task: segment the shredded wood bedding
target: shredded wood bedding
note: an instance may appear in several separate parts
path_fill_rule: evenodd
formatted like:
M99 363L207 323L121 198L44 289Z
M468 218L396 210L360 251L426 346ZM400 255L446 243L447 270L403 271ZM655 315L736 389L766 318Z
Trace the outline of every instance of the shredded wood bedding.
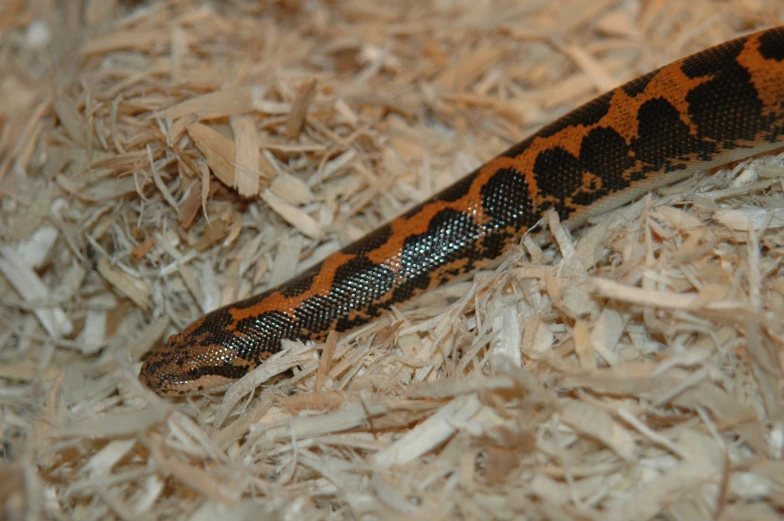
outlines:
M495 267L432 292L370 324L317 345L289 342L252 377L222 394L160 400L136 380L142 354L205 312L280 283L453 181L534 130L601 92L682 56L784 18L782 7L764 1L440 1L391 3L378 0L146 1L89 0L69 2L8 0L0 9L0 519L395 519L774 520L784 516L784 423L782 363L784 300L784 154L772 154L693 177L568 232L552 213Z

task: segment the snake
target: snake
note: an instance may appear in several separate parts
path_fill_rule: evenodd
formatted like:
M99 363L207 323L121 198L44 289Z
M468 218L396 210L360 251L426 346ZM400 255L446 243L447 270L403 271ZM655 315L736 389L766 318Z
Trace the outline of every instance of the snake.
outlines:
M727 164L784 146L784 25L748 34L680 59L619 86L555 120L418 205L339 250L284 283L250 297L208 312L148 352L143 358L138 380L160 396L192 395L225 389L282 349L282 339L322 342L330 331L345 332L378 318L390 308L498 259L539 223L547 210L555 210L564 224L577 228L590 218L611 211L652 191L687 178L697 172Z

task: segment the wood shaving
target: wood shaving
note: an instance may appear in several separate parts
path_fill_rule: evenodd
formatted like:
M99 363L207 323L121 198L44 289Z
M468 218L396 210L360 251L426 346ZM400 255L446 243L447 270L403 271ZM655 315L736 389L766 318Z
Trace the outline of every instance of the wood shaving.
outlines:
M630 0L519 2L243 1L204 3L187 0L52 2L7 1L0 5L0 421L0 519L552 519L621 520L674 519L771 520L783 517L784 439L783 367L784 155L774 153L690 178L569 231L552 212L541 220L542 235L528 235L496 266L428 294L364 326L316 345L292 342L248 376L214 395L163 401L136 380L142 355L206 311L272 287L409 208L539 128L600 93L673 60L756 28L784 22L774 3L749 0L671 2Z

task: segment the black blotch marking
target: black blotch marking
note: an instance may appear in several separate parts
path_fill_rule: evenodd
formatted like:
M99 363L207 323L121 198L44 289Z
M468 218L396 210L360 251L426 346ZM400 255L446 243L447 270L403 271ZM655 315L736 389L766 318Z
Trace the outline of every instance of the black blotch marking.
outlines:
M262 352L270 352L275 353L281 350L280 340L284 338L295 339L300 338L296 321L286 314L279 311L270 311L259 315L245 318L237 322L235 334L226 334L214 338L216 344L222 345L234 351L238 357L248 361L255 362L259 360Z
M320 271L323 263L318 263L302 273L280 285L276 288L279 293L285 297L290 298L296 297L306 292L312 288L314 279Z
M524 230L534 225L541 216L540 210L536 208L528 196L528 187L524 176L520 175L515 169L505 168L497 171L481 189L482 203L485 213L493 220L485 226L485 233L477 243L473 245L473 250L470 255L471 263L471 268L478 262L497 258L517 239ZM552 176L556 171L548 173Z
M155 357L150 357L145 360L144 363L142 372L148 374L159 374L159 369L165 365L167 365L169 362L168 358L158 357L160 356L153 356Z
M419 287L420 286L412 282L406 282L399 285L394 289L390 298L391 304L406 302L416 296L423 292L425 288Z
M660 171L668 172L685 168L681 160L694 156L696 152L699 159L708 160L717 150L716 144L691 134L688 126L681 120L679 111L664 98L657 98L648 101L641 106L638 112L638 137L632 145L636 158L645 163L648 171Z
M608 113L612 103L613 91L609 91L555 121L555 122L544 127L537 135L540 137L548 137L556 134L566 128L580 125L587 126L591 126L599 123L604 116Z
M587 126L591 126L597 124L609 111L614 90L600 96L560 118L554 122L542 128L539 132L506 150L498 157L505 157L514 158L519 156L525 152L531 145L534 139L550 137L567 128L580 125Z
M182 334L176 336L193 338L192 342L195 342L195 338L204 335L208 336L212 334L216 331L220 331L233 323L233 319L229 312L229 306L225 306L208 313L205 317L194 322L184 330Z
M536 135L534 135L512 146L501 154L499 157L515 158L520 156L530 147L533 140Z
M698 54L686 58L681 65L681 69L684 74L691 79L700 78L706 76L715 76L720 75L729 67L739 67L736 60L744 46L746 39L738 39L706 50Z
M393 291L391 299L393 303L406 301L430 286L432 272L442 265L470 256L474 245L483 232L471 215L451 209L444 209L433 216L425 233L410 236L405 240L401 255L401 270L397 275L399 283Z
M606 172L608 180L613 180L635 165L635 159L630 156L630 146L620 134L610 128L601 127L592 130L585 136L580 149L580 159L584 169L604 177ZM622 189L628 185L621 185L613 185L613 189Z
M737 140L753 140L761 130L769 127L774 120L762 117L763 105L751 81L750 73L737 62L737 58L743 47L746 39L740 39L717 47L686 60L682 67L683 72L691 77L699 77L710 76L710 80L696 87L689 92L686 99L689 105L689 117L697 126L701 137L718 141L726 149L738 148ZM726 103L729 98L733 103Z
M481 189L482 205L486 214L492 218L492 222L487 231L490 232L511 226L520 227L533 224L541 216L534 216L534 208L533 203L528 196L528 187L524 177L512 168L504 168L498 170ZM553 169L550 173L550 180L555 178L552 173L558 171Z
M218 328L222 328L232 323L233 319L229 312L230 306L225 306L216 310L215 310L209 314L209 319L205 319L203 323L201 324L199 329L203 329L208 330Z
M382 298L392 289L396 277L388 266L375 264L364 257L358 257L345 263L336 270L332 286L327 296L315 296L306 300L297 311L298 324L303 328L317 332L324 332L337 321L346 317L353 312L363 313L377 301ZM338 331L344 330L340 323Z
M254 306L259 302L267 298L275 290L268 290L259 294L236 302L219 310L214 311L211 313L217 313L218 311L232 309L247 309Z
M456 182L429 199L428 201L441 201L454 202L467 195L470 190L471 186L481 169L481 167Z
M544 195L554 197L557 201L551 205L563 220L568 216L568 210L564 205L565 199L573 194L577 188L582 187L582 179L585 169L579 158L574 156L563 148L556 147L544 151L538 155L534 164L534 173L536 174L538 186ZM537 208L537 219L541 217L541 212L548 208Z
M765 59L779 61L784 61L784 29L772 29L759 37L759 52Z
M301 339L319 339L334 325L339 332L348 329L350 324L365 323L367 319L348 322L348 316L353 313L365 314L371 308L392 289L395 279L394 274L388 266L375 264L366 258L360 256L348 261L336 269L331 288L327 295L316 295L303 301L296 311L296 336Z
M428 225L428 229L424 234L412 235L405 240L401 254L401 261L404 276L408 279L423 279L422 274L426 275L443 264L462 258L464 250L473 243L482 231L471 215L451 209L444 209L434 215Z
M333 323L337 318L343 314L350 312L347 302L343 301L331 292L328 296L320 295L315 295L303 301L296 311L299 338L303 340L308 339L314 339L320 337Z
M369 321L369 317L376 317L380 315L382 311L386 309L388 306L380 305L372 305L363 313L356 313L353 318L347 315L342 316L337 319L335 323L335 330L339 332L349 331L361 325L365 324Z
M343 248L342 253L349 254L363 255L376 249L388 241L392 234L392 227L388 224L384 224L367 235L348 245Z
M658 75L661 69L659 69L643 75L622 85L620 88L631 98L643 93L650 82L656 75Z
M453 202L467 195L475 179L481 171L480 167L448 187L407 211L400 217L409 219L420 213L422 209L433 203L444 202Z
M521 231L515 230L513 233L506 230L497 230L484 236L477 244L475 250L476 252L474 256L475 262L486 259L492 259L496 258L505 252L508 247L515 239L519 238Z
M384 265L375 264L365 257L355 257L337 268L333 280L333 287L330 292L330 296L350 301L356 309L363 309L367 303L379 299L390 290L393 284L394 274L390 268Z
M601 186L582 187L588 190L578 190L572 194L572 202L576 204L586 206L609 194L610 192L628 188L630 180L624 178L623 174L636 165L635 159L630 156L630 147L621 135L609 128L601 127L592 130L585 137L581 145L580 154L580 161L583 171L591 172L600 179Z
M750 74L736 63L725 68L721 76L694 88L687 96L690 117L697 125L701 136L719 141L727 148L736 148L738 139L754 139L759 129L769 126L762 117L763 104L750 80ZM717 107L726 107L727 110L718 110ZM729 99L734 101L729 104L725 101Z
M187 374L192 381L205 376L220 376L235 380L239 379L248 373L248 368L243 366L235 366L208 366L194 367L189 370Z

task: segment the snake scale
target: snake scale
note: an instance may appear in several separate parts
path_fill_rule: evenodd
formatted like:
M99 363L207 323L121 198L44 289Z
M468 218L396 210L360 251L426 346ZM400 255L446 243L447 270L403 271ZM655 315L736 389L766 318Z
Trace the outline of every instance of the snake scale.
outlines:
M618 87L553 122L427 200L276 288L207 313L146 355L138 378L159 395L185 395L220 389L248 373L281 348L281 339L322 340L330 330L346 331L373 319L389 308L495 259L541 219L544 211L553 207L568 225L577 226L591 216L616 208L654 189L683 179L692 173L784 146L784 26L744 36L688 56Z

